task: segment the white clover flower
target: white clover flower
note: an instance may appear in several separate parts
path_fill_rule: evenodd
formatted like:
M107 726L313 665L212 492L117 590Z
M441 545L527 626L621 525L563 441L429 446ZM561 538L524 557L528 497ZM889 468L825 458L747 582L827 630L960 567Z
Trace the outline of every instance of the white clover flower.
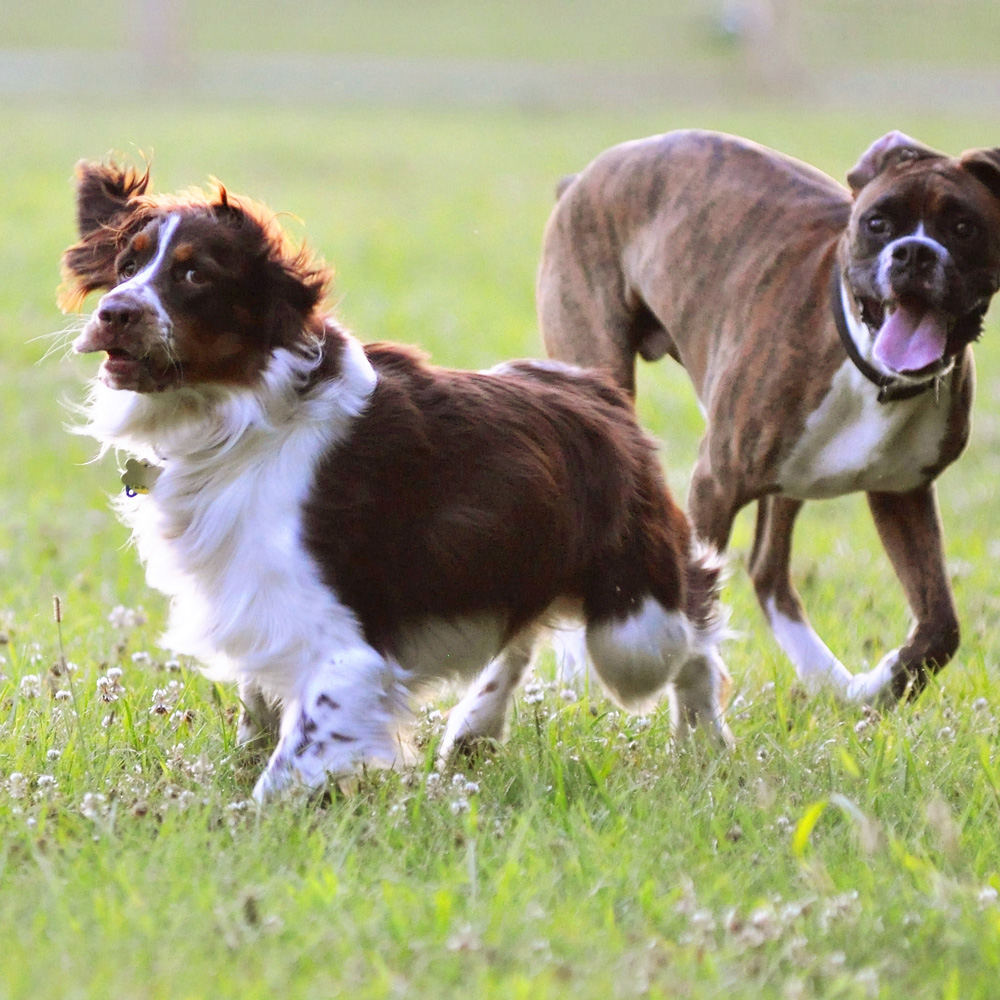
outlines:
M21 799L25 798L28 792L30 782L27 776L20 772L12 772L7 779L8 793L12 799Z
M877 1000L879 993L879 977L877 971L869 966L860 970L856 973L854 978L856 983L863 988L866 1000Z
M987 698L983 697L977 697L972 704L972 710L979 712L985 711L989 709L989 702Z
M463 790L466 795L474 795L479 793L480 789L479 783L471 780L464 782Z
M538 704L542 702L544 697L543 686L537 682L532 682L524 686L524 694L523 699L526 704Z
M149 714L166 715L171 713L184 689L184 684L177 680L171 680L165 687L155 689L153 693L153 703Z
M100 676L95 682L100 700L106 704L114 703L126 692L121 680L123 673L120 668L115 667L109 669L106 675Z
M38 698L41 694L41 681L39 676L35 674L26 674L21 678L19 687L21 696L25 698Z
M46 756L48 761L53 761L58 760L61 755L61 751L55 748L51 748L47 751Z
M176 803L180 811L184 811L191 805L195 798L195 793L190 790L182 790L176 797Z
M215 768L214 764L207 756L203 754L189 764L188 770L192 777L201 782L207 778L214 774Z
M796 976L787 980L783 990L784 1000L803 1000L807 995L806 985L804 981Z
M836 951L831 953L826 957L824 965L826 974L830 976L836 975L846 965L846 956L844 952L840 951Z
M106 801L106 796L100 793L95 793L87 792L83 797L80 807L80 812L86 819L91 820L97 819L101 812L101 808Z
M561 689L558 696L564 701L570 703L576 702L578 698L578 694L574 688L566 687Z
M988 884L980 890L978 894L978 902L981 908L986 908L997 904L1000 894L996 888Z
M463 797L458 797L451 802L450 807L452 813L458 815L466 812L470 809L470 804L467 798Z
M110 611L107 621L115 628L121 630L129 630L147 623L146 614L141 606L133 609L118 604Z
M145 651L137 651L131 654L131 662L134 664L145 664L150 662L151 658L149 652Z
M66 689L61 689L56 692L54 697L58 701L68 701L72 699L72 694L70 690Z
M37 787L41 790L54 790L57 786L57 780L53 775L47 774L41 774L37 780Z

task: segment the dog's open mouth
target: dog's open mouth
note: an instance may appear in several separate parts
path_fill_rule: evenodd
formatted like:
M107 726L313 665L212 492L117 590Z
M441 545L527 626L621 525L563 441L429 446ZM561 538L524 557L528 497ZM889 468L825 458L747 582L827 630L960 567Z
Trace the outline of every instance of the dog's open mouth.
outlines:
M863 319L874 335L873 357L884 369L901 375L914 376L930 374L947 364L946 355L951 319L947 314L925 302L914 299L893 299L882 303L871 300L863 301Z
M135 375L144 365L144 361L120 347L107 348L107 356L102 365L104 372L117 377Z

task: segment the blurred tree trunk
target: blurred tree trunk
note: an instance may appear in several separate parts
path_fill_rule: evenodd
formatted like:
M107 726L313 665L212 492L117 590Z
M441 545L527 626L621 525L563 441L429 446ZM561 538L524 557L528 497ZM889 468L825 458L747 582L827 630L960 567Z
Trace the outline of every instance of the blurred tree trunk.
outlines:
M744 0L744 24L743 45L745 68L749 81L757 90L778 95L787 95L788 88L804 85L806 78L805 68L801 54L800 0Z
M183 83L189 68L188 33L186 29L186 0L134 0L130 7L132 21L131 40L133 50L138 56L143 82L151 90L171 90Z

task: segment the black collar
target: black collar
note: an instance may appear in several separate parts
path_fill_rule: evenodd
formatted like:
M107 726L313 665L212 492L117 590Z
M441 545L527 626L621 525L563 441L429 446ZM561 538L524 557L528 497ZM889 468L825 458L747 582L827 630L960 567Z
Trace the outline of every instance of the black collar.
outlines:
M902 383L895 379L878 371L862 357L850 332L844 312L842 298L840 269L835 262L831 277L831 303L837 331L848 356L864 377L880 388L877 397L879 404L913 398L931 388L934 383L933 378L918 384Z

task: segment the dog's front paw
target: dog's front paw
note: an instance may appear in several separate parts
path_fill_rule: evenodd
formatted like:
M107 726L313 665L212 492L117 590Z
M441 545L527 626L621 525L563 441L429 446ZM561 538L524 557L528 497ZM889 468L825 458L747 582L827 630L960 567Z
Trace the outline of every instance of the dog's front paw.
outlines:
M845 692L846 700L855 703L869 705L877 709L892 708L909 688L909 673L900 658L900 651L896 649L886 654L872 670L855 675L848 681Z
M446 764L462 754L470 755L486 747L497 744L502 740L505 724L505 712L496 710L495 706L482 703L482 699L459 703L450 712L446 729L438 748L437 757L440 764Z

